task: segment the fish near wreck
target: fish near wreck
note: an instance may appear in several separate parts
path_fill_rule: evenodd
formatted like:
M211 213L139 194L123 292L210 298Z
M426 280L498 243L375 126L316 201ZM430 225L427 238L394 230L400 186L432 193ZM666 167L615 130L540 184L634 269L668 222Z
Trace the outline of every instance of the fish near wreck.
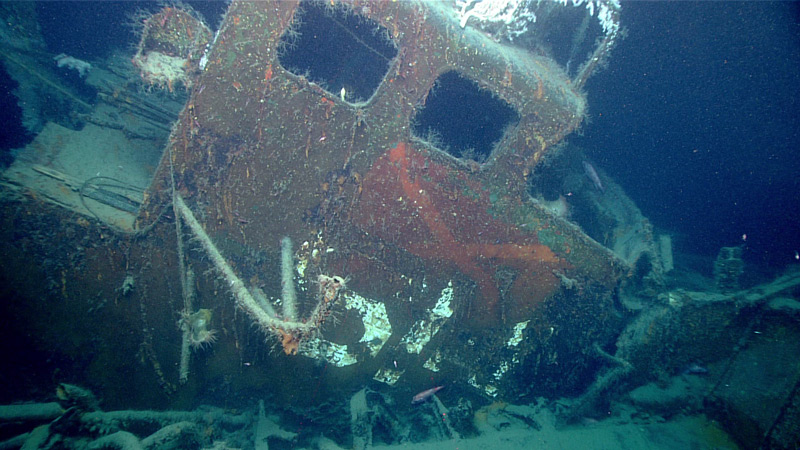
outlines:
M591 163L587 162L588 161L583 161L582 163L584 171L587 176L592 182L599 192L604 193L605 191L604 187L601 181L597 172Z
M130 348L146 340L154 349L151 369L124 386L108 382L103 397L130 398L132 384L143 398L171 392L169 373L162 377L161 367L180 367L182 330L175 326L174 306L165 301L193 265L203 266L191 288L197 300L189 315L204 309L209 311L183 322L197 347L218 339L214 351L205 352L202 379L175 387L190 397L221 377L241 378L241 388L277 386L273 402L298 407L319 403L323 397L295 395L317 371L306 359L330 364L322 377L338 387L319 391L330 402L374 380L389 386L430 386L429 356L442 353L441 379L473 378L475 394L503 397L559 395L548 381L567 370L576 384L595 371L594 355L574 343L596 343L605 349L616 341L622 321L613 314L613 293L628 267L583 231L533 203L528 180L545 158L585 117L586 99L579 87L545 55L518 50L474 30L454 33L440 2L377 2L350 11L350 1L334 8L373 22L398 50L398 56L378 58L379 85L355 104L281 65L281 40L298 22L299 2L277 1L251 2L231 2L219 35L202 65L203 44L188 58L193 89L189 107L181 113L136 220L149 227L171 205L173 221L158 221L136 254L132 270L115 247L98 247L97 281L110 297L126 274L137 273L137 287L128 294L161 322L143 327L137 314L130 315ZM479 168L417 137L412 125L436 81L450 71L458 72L474 92L489 91L519 117L513 126L499 128L503 135ZM188 32L175 36L171 24L195 32L186 15L169 8L147 21L152 31L142 45L143 54L157 52L175 42L196 47ZM247 360L263 339L249 339L246 347L233 345L263 324L279 350L264 357L280 361L258 375L230 370L231 352L245 352L239 360ZM332 272L348 274L355 280L337 302L314 276ZM294 329L320 329L328 312L343 318L343 324L327 323L318 347L300 345L309 336ZM128 365L130 357L109 346L110 364ZM188 236L184 261L190 264L182 268L175 248ZM280 313L295 295L308 307ZM559 274L582 283L583 289L568 289ZM122 331L113 325L106 331L108 347ZM65 279L84 279L65 265ZM286 237L301 244L290 251L282 242ZM576 388L566 380L557 386L568 393ZM481 361L463 372L460 361ZM158 84L153 72L143 74L148 84ZM393 364L402 361L402 369L375 371ZM211 322L220 328L237 332L212 333ZM284 364L281 359L296 354L302 359ZM460 95L450 95L452 104L461 105ZM565 215L565 201L555 209ZM548 346L539 345L544 331ZM291 294L292 286L306 286Z
M436 393L445 387L441 385L421 392L415 395L412 400L412 404L416 404L421 403L426 401L430 398Z

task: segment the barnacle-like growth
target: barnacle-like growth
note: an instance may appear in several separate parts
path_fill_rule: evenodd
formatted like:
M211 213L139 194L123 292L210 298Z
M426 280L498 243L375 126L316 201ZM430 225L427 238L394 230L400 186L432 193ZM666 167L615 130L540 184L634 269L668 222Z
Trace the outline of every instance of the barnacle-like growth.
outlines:
M212 315L210 309L201 309L189 315L184 314L181 319L180 326L187 329L189 336L189 341L192 348L196 350L207 348L217 340L217 334L215 330L209 328Z

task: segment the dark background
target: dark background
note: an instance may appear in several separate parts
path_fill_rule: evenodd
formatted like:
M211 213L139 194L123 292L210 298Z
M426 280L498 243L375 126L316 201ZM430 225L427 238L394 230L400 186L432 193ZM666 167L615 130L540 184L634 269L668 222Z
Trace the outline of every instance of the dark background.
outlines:
M800 108L798 90L800 83L800 5L796 2L622 2L622 22L628 33L612 53L609 68L590 79L587 85L591 119L583 135L572 138L586 149L595 164L622 185L656 227L672 232L679 251L715 257L719 247L744 244L746 261L756 265L778 267L797 263L794 252L800 250Z

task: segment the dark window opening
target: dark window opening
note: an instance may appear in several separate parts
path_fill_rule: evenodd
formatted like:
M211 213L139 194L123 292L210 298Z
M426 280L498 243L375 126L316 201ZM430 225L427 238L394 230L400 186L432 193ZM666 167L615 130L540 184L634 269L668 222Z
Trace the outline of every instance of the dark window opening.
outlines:
M588 160L583 150L571 143L564 143L550 149L550 153L538 163L528 180L529 184L528 191L531 196L540 206L553 214L578 225L590 237L606 247L613 245L612 234L608 230L613 230L619 226L614 216L604 211L593 197L596 189L585 173L583 162Z
M413 133L419 138L457 158L467 159L482 163L489 158L495 145L502 137L507 127L519 121L518 114L508 103L455 72L448 72L438 78L427 98L425 107L417 112L413 120Z
M279 58L280 65L296 75L304 76L337 97L344 93L347 102L358 103L368 100L379 86L390 67L392 59L396 56L397 50L387 30L375 22L355 13L349 6L318 1L302 1L292 24L282 37Z

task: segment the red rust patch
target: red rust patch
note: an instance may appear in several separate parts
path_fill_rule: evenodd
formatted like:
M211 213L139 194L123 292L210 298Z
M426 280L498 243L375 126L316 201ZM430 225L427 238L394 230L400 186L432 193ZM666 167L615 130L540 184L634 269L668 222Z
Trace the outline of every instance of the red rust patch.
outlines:
M433 160L426 153L414 150L406 142L400 142L378 159L363 180L363 193L356 223L372 235L392 243L425 260L447 262L472 279L478 287L489 313L496 315L496 305L502 295L495 279L497 270L502 267L514 270L516 275L508 291L513 306L528 309L542 301L557 288L558 282L552 271L570 266L565 261L554 254L549 247L539 243L534 235L492 216L489 192L480 182L459 170Z

